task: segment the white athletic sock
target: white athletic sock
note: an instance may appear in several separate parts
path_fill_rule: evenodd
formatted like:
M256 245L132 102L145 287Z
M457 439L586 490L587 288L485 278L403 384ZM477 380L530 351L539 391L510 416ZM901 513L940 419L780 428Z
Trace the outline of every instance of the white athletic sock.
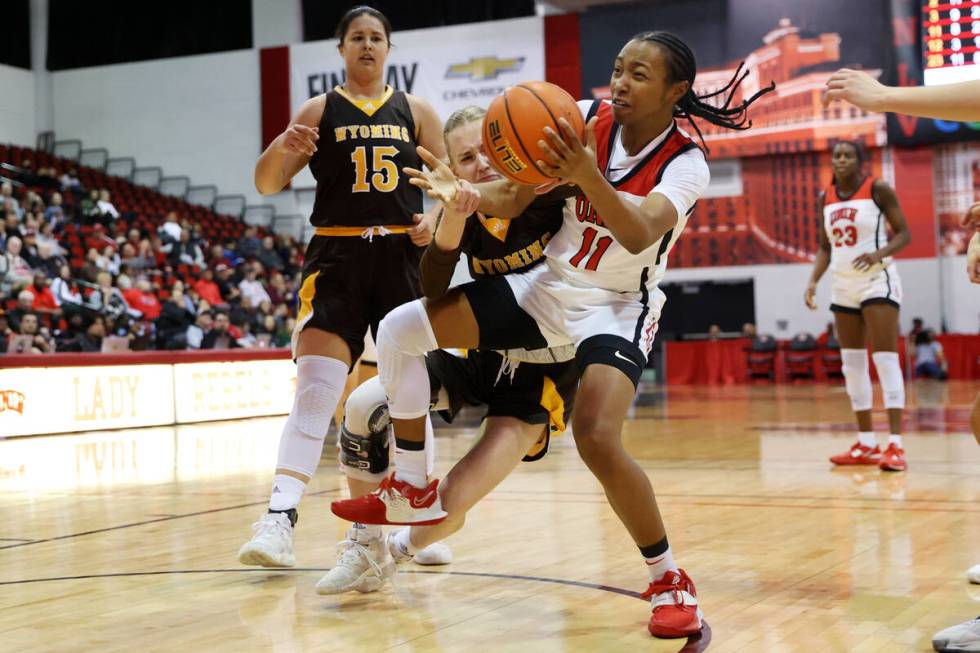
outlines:
M380 539L382 535L382 525L371 525L354 522L352 528L356 529L372 539Z
M861 445L868 447L872 449L877 446L877 442L876 437L873 431L869 432L858 432L858 440Z
M888 439L888 444L895 444L898 448L903 448L903 444L902 435L891 434Z
M652 558L644 558L646 562L647 568L652 582L660 579L668 571L676 571L679 569L673 559L671 548L668 546L667 550L663 553Z
M404 441L396 437L396 441L394 457L395 473L396 480L406 482L417 488L423 488L427 485L426 462L426 453L424 449L424 443L416 443Z
M408 556L414 556L420 549L414 546L411 541L410 533L411 529L409 528L404 528L397 532L394 538L394 543L399 552Z
M297 508L299 502L307 484L304 482L294 477L281 474L274 475L270 500L269 509L273 511L284 511Z

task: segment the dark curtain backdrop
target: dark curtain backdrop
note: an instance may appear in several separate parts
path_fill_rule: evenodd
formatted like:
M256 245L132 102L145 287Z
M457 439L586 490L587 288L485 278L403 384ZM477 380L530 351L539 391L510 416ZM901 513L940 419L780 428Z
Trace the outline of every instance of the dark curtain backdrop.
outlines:
M253 43L251 5L250 0L175 0L149 3L120 0L50 0L47 64L49 71L219 52L251 48Z
M391 23L393 30L404 30L530 16L535 14L535 0L471 0L464 2L457 0L430 0L422 2L402 0L371 0L364 2L338 2L334 0L302 0L304 41L313 41L333 38L340 19L348 10L357 4L372 6L385 14Z
M29 0L4 0L2 4L2 15L3 36L0 40L0 63L26 69L31 69L30 22Z

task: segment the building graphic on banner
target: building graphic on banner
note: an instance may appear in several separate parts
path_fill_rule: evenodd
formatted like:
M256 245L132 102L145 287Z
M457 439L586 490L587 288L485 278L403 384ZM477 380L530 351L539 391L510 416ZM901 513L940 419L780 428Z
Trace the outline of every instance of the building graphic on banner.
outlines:
M838 139L859 140L872 152L872 171L881 176L880 147L886 144L886 121L882 114L871 114L840 102L824 108L819 95L829 76L839 67L841 37L835 33L823 33L807 39L788 19L781 19L777 27L764 36L762 46L744 56L745 79L732 101L738 103L774 81L776 90L761 97L751 108L752 129L741 131L728 130L703 121L698 122L712 159L740 158L742 193L700 200L692 224L671 253L671 267L695 267L812 261L815 255L820 222L815 209L818 193L829 185L831 175L826 152ZM701 96L723 89L739 69L737 62L723 67L699 70L694 89ZM592 89L596 97L609 97L609 88ZM722 102L723 94L707 101ZM867 71L878 77L880 70Z

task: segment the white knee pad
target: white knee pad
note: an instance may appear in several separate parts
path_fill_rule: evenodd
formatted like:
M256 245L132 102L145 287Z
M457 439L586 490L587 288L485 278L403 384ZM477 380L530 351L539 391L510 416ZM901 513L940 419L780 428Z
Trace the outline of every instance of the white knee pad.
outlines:
M853 411L871 410L873 402L873 395L866 349L841 349L842 371L845 378L846 391L850 398Z
M343 429L338 433L339 455L341 468L349 478L369 482L380 482L387 475L390 464L390 419L385 392L378 377L373 377L356 388L349 397L345 405L345 413Z
M375 376L358 386L349 396L345 404L344 426L350 432L359 435L366 435L386 429L390 421L387 414L387 398L379 377Z
M872 355L884 397L884 402L886 409L903 409L905 405L905 391L904 378L898 354L897 352L874 352Z
M373 377L352 392L345 405L344 427L338 434L341 469L348 477L368 482L380 482L388 473L390 465L390 446L392 438L389 428L390 420L385 392L378 377ZM426 474L431 475L434 469L435 443L431 418L427 416L425 427ZM441 390L433 410L445 409L449 406L446 390Z
M430 385L425 365L424 354L437 348L438 346L422 302L417 300L400 306L389 312L379 325L377 343L379 377L387 395L391 417L402 419L414 419L427 414L430 401Z
M296 394L292 409L284 427L280 442L277 467L300 473L312 477L316 470L329 424L345 385L348 367L344 362L332 358L320 356L301 356L297 362Z

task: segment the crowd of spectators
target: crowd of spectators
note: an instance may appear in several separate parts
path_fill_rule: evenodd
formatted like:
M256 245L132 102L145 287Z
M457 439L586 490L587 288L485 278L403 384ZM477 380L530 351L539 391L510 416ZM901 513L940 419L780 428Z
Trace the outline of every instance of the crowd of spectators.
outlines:
M246 227L239 238L212 243L200 222L192 222L173 211L165 216L139 216L134 212L118 210L108 189L83 187L75 170L59 171L48 166L35 169L29 160L17 167L5 165L0 170L0 354L160 349L164 350L287 347L295 321L303 252L292 238L262 233L254 226ZM67 236L83 232L84 257L72 257L80 242L70 243Z

